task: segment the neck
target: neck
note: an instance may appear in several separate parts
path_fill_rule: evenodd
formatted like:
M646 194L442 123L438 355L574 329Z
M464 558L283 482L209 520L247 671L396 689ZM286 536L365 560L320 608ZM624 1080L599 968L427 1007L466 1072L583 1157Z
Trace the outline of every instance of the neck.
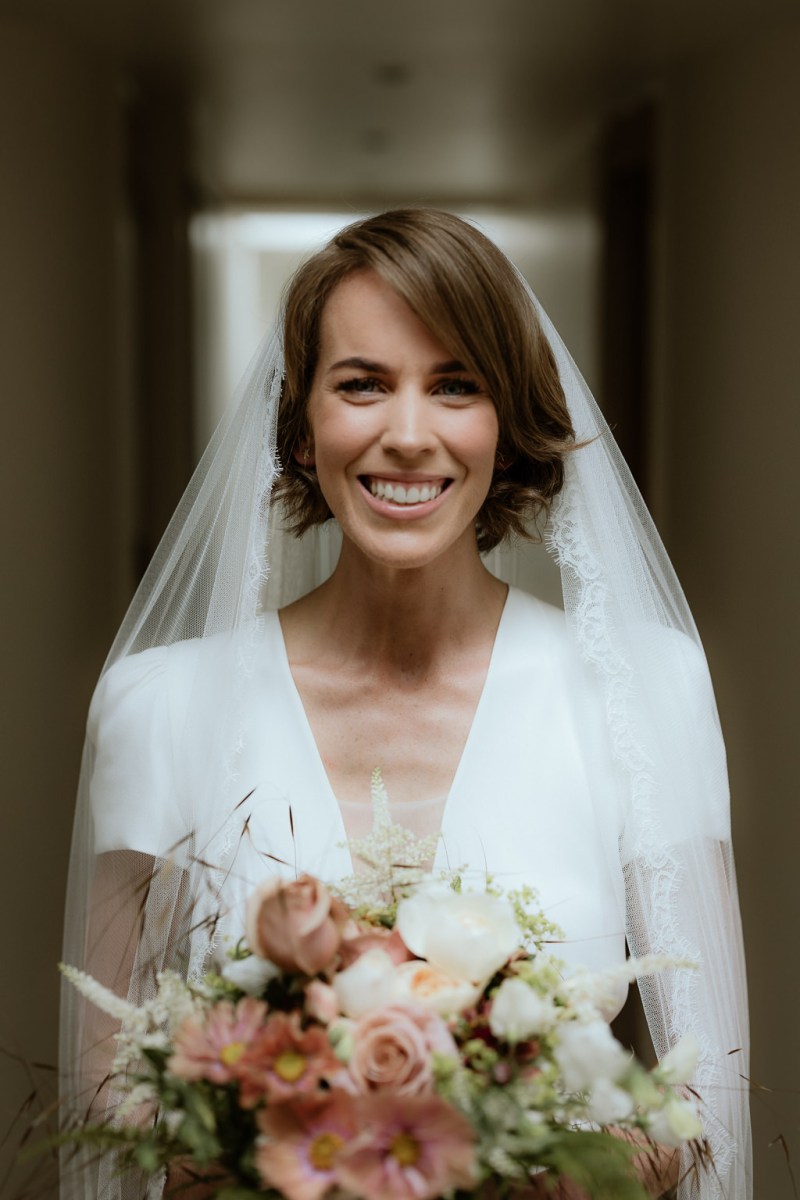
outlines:
M371 561L346 539L334 575L306 600L305 628L324 632L324 645L318 646L318 653L328 653L369 664L371 671L383 669L408 675L423 676L446 663L452 655L493 638L506 596L506 587L485 569L473 536L462 540L440 559L420 567L400 568Z

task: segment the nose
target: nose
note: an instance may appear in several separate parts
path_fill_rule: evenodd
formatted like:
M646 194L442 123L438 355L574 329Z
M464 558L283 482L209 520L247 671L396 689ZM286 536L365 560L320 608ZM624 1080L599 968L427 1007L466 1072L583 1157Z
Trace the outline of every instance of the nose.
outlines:
M385 426L380 440L382 448L387 452L409 458L415 457L433 450L436 440L432 409L427 396L415 387L407 387L394 393L384 406Z

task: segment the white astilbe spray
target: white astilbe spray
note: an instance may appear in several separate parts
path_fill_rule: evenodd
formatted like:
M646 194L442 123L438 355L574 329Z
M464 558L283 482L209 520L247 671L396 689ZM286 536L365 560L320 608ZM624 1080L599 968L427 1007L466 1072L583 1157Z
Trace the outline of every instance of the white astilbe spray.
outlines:
M137 1116L143 1106L155 1104L158 1098L157 1088L154 1083L143 1081L135 1085L128 1093L116 1108L115 1114L117 1121L122 1121L129 1115Z
M87 999L101 1011L117 1020L124 1021L134 1020L140 1011L135 1005L122 998L88 974L70 965L60 963L59 968L67 980Z
M158 974L157 978L158 988L156 996L150 1004L154 1022L166 1025L171 1035L181 1025L186 1018L201 1010L203 1006L178 973L171 971L166 971Z
M200 1002L180 976L173 972L161 972L157 977L157 990L155 996L138 1006L122 998L88 974L68 965L60 964L60 970L79 992L99 1009L120 1022L120 1030L114 1035L117 1045L112 1067L113 1074L121 1074L141 1059L143 1050L168 1048L170 1036L186 1017L201 1007Z
M492 1145L488 1151L486 1158L486 1163L491 1169L504 1178L520 1179L524 1177L525 1171L501 1145Z
M352 840L348 843L353 856L361 859L365 865L364 871L341 879L336 889L346 903L354 907L377 908L396 901L412 886L422 879L436 851L439 834L419 839L411 831L392 820L388 796L379 766L373 771L371 781L371 797L373 816L372 830L366 837Z

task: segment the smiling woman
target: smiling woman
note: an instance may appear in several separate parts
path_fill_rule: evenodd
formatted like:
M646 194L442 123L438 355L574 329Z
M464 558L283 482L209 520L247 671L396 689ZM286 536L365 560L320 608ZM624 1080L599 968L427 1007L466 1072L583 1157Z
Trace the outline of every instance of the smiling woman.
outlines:
M749 1189L746 1105L739 1079L746 1042L743 977L722 745L705 661L679 585L613 441L557 335L507 260L475 229L451 215L421 210L383 214L347 228L300 270L287 293L282 338L265 343L245 381L240 405L214 439L128 616L93 700L74 853L66 956L139 1001L166 966L197 976L242 937L246 898L264 879L308 873L335 883L356 868L348 846L370 820L370 778L380 765L396 821L419 836L434 835L433 870L458 867L463 887L485 890L488 874L507 887L530 886L566 935L558 950L565 971L618 966L629 949L698 960L703 970L649 977L641 984L658 1054L693 1031L703 1052L694 1082L715 1167L684 1161L680 1196L745 1200ZM281 504L296 535L335 518L342 531L342 553L331 576L286 607L268 604L279 547L268 538L270 504ZM565 612L511 587L487 571L480 553L507 538L536 539L538 519L562 568ZM72 1113L116 1101L103 1028L65 1008ZM66 1175L67 1196L133 1197L138 1185L90 1162L81 1176ZM678 1180L677 1157L655 1152L647 1180L654 1196ZM563 1197L580 1194L564 1179Z
M298 271L286 296L284 319L286 370L277 447L286 469L275 485L298 534L331 516L314 471L304 473L297 449L307 444L307 407L314 387L322 382L318 374L325 327L338 320L343 352L328 359L326 370L342 369L337 383L352 395L369 389L371 378L385 391L400 364L396 346L394 358L352 350L368 335L380 343L380 321L365 291L364 276L370 276L374 298L396 322L405 314L403 333L426 341L427 389L438 383L440 393L490 397L498 419L496 457L477 523L478 549L486 552L511 533L523 538L563 484L563 455L573 442L572 426L551 348L541 331L520 277L502 253L465 222L446 214L414 211L359 223L338 236ZM341 325L341 298L334 295L345 283L352 297L348 327ZM379 365L390 370L384 375L372 368ZM354 287L362 306L356 311ZM348 379L347 362L355 368Z

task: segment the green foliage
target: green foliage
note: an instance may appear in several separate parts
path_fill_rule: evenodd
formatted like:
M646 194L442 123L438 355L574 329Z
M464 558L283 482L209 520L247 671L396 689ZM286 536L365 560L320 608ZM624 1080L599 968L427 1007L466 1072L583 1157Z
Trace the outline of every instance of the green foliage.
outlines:
M480 1038L473 1038L462 1045L462 1053L465 1060L472 1069L482 1074L490 1075L500 1060L500 1055L497 1049L491 1046L484 1040Z
M133 1148L132 1159L141 1170L148 1174L154 1174L163 1164L165 1160L161 1149L153 1139L148 1138L141 1141Z
M530 952L540 952L548 942L564 942L565 935L561 927L547 918L541 908L536 890L526 885L520 888L508 891L505 896L514 909L516 920L522 934L522 945Z
M632 1160L638 1151L637 1147L609 1133L586 1130L551 1130L546 1144L539 1149L539 1164L551 1170L554 1186L558 1176L567 1177L584 1190L592 1200L648 1200L648 1193L632 1165Z
M210 972L203 978L203 996L214 1001L228 999L235 1001L241 996L241 989L236 985L219 974L214 972ZM244 954L230 954L232 961L237 961L251 956Z
M156 1072L160 1075L164 1074L166 1070L166 1065L170 1056L170 1052L159 1048L151 1047L144 1047L142 1050L142 1056L155 1067ZM143 1081L150 1081L151 1076L139 1075L137 1079Z

